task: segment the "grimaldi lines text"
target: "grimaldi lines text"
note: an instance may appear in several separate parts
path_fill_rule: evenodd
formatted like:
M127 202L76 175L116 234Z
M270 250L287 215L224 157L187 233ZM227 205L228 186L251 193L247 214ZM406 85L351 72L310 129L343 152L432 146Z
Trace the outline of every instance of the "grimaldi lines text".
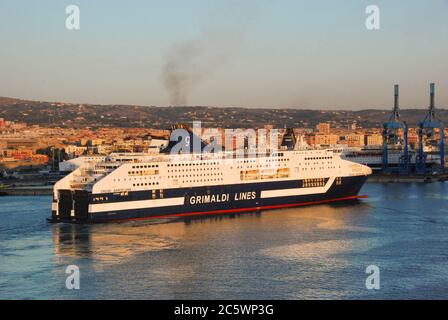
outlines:
M356 199L361 188L372 171L369 167L341 159L340 155L330 150L285 150L270 153L248 154L241 157L227 153L219 154L194 154L181 155L159 154L134 154L125 161L118 156L111 156L95 160L88 161L55 184L51 220L69 222L101 222L131 219L140 219L207 214L216 214L281 208L352 199Z

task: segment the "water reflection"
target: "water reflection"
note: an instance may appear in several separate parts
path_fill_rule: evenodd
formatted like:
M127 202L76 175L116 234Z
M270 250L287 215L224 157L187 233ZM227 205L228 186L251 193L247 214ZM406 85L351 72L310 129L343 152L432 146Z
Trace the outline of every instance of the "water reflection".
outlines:
M111 299L117 298L190 299L246 299L411 298L447 298L447 234L448 220L446 205L447 183L443 186L434 183L429 185L397 184L386 187L382 184L367 184L363 193L369 194L369 199L357 202L341 203L233 215L192 217L158 225L151 221L144 221L99 225L47 224L43 222L48 215L50 198L3 198L0 226L0 274L0 297ZM372 264L379 265L384 272L381 291L373 293L365 289L365 267ZM82 275L82 291L75 293L65 289L65 267L70 264L79 265Z
M124 262L141 253L173 249L195 243L207 242L208 238L225 232L230 237L237 237L243 239L253 234L249 231L256 227L266 231L278 228L284 229L302 229L310 224L320 229L361 231L367 229L352 226L343 214L352 211L355 205L358 216L368 209L368 205L361 202L353 202L344 204L332 204L291 209L221 215L216 215L179 218L162 223L156 220L140 221L94 225L64 224L52 225L54 252L56 259L73 258L88 258L104 264L114 264ZM244 235L244 229L249 233Z
M63 251L67 252L71 252L70 255L77 256L87 256L90 252L89 248L91 239L90 234L85 226L68 224L59 224L54 226L53 231L54 252L57 256L63 253Z
M53 233L54 253L56 258L61 259L71 258L82 259L87 258L92 260L95 267L101 268L108 265L124 262L128 260L132 257L142 252L162 250L175 247L177 241L182 235L182 229L179 225L173 224L167 224L162 228L158 228L156 233L152 224L142 223L129 223L125 224L95 225L59 224L53 225Z

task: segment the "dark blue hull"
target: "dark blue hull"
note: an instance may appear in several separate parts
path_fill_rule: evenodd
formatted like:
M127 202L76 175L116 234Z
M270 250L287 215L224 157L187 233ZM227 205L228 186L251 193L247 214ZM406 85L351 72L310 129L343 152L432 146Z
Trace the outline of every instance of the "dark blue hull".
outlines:
M189 216L209 214L223 214L250 211L274 209L356 199L360 190L367 178L366 176L356 176L354 177L344 177L334 181L326 192L300 195L287 195L288 191L293 190L305 191L309 188L317 188L326 184L329 179L322 179L318 181L288 181L202 187L169 189L153 191L138 191L125 194L90 194L84 191L61 190L59 200L57 204L59 215L53 210L52 221L92 223L124 220ZM143 207L137 207L147 203L154 203L153 199L160 202L161 206ZM278 194L278 190L285 192L285 196ZM277 195L264 197L269 192Z

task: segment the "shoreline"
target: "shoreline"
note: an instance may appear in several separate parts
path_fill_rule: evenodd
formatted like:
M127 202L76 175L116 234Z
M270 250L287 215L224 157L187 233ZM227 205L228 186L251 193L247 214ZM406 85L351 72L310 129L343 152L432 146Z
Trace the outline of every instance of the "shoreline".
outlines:
M43 186L41 187L16 187L6 188L0 189L0 196L31 196L52 195L53 193L53 186Z
M448 174L423 175L410 174L406 175L392 174L383 174L377 173L379 174L374 174L368 177L368 182L392 183L413 183L417 182L420 183L424 183L443 182L448 181Z

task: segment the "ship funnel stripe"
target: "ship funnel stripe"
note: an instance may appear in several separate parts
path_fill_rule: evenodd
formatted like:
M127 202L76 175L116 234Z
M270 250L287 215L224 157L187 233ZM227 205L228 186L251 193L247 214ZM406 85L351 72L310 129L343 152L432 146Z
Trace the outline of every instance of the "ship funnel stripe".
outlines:
M319 194L326 193L330 188L333 184L335 180L334 176L327 181L326 185L322 187L306 188L283 189L275 190L266 190L261 192L261 199L268 198L284 197L295 196L314 194Z
M160 199L148 200L133 201L119 202L107 203L95 204L91 204L89 210L90 213L110 212L119 211L133 209L141 209L161 207L166 207L184 205L184 197L179 197L175 198Z

